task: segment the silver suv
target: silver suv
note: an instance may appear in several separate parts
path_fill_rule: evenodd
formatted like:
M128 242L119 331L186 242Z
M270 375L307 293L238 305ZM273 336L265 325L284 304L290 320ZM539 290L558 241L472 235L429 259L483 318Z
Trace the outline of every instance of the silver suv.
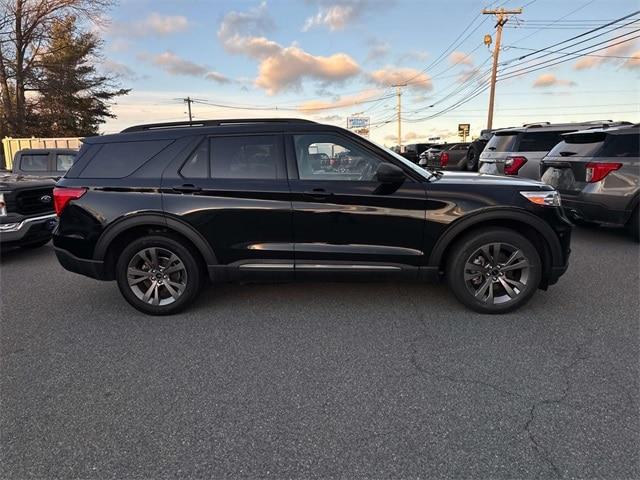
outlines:
M540 178L540 162L549 151L562 140L561 135L565 133L591 128L605 126L620 125L611 121L599 121L595 122L554 124L547 122L523 125L523 127L503 129L495 132L494 136L490 139L480 156L479 173L517 176L531 178L536 180Z
M622 226L626 226L637 240L640 235L638 206L640 187L640 124L630 126L587 130L564 135L563 140L551 150L541 163L541 176L543 181L557 189L561 194L563 204L568 215L575 220Z

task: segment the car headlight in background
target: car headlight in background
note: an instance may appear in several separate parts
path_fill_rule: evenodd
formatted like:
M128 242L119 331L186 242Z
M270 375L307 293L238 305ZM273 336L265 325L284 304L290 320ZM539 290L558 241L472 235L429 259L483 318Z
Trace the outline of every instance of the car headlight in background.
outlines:
M550 191L521 191L520 194L531 202L539 205L548 206L554 206L558 207L561 206L561 199L559 193L555 190Z
M5 194L0 192L0 216L6 216L7 213L5 200L4 195Z

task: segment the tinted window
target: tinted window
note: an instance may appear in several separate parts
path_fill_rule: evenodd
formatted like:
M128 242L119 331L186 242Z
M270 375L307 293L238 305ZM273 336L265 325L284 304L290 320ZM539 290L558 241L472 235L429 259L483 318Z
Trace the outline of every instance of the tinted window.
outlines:
M48 165L49 154L25 154L21 155L20 162L20 169L24 171L45 171L49 170Z
M307 134L305 135L295 135L294 139L299 176L303 180L327 180L350 181L370 181L374 180L376 169L381 160L370 153L355 143L338 135L330 134ZM321 152L330 158L328 162L318 161L318 156Z
M640 135L636 134L612 134L614 135L609 135L599 156L608 157L640 157Z
M518 136L518 132L507 134L495 134L489 141L487 145L486 150L490 152L512 152L514 149L514 145L516 140Z
M263 136L249 136L215 137L210 140L210 170L212 178L243 179L277 179L278 164L282 158L279 147L278 137L271 135Z
M200 143L200 144L187 160L179 172L184 178L209 178L209 172L208 143L206 140Z
M562 140L561 134L566 133L558 131L556 132L527 132L522 135L518 148L518 152L548 152L557 144Z
M65 172L71 168L74 162L75 158L75 154L56 154L56 170L59 171L65 171Z
M102 145L91 161L82 172L80 178L122 178L130 175L166 147L172 141L166 140L157 140L155 141L125 142L116 142Z

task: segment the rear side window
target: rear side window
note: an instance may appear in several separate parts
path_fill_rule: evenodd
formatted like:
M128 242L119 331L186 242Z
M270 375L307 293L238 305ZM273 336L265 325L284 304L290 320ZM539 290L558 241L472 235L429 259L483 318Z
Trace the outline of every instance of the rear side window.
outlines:
M514 146L518 136L518 132L515 132L507 134L497 134L492 137L489 141L486 147L487 151L492 152L510 152L514 151Z
M282 158L277 137L273 135L257 135L255 136L243 136L215 137L210 139L210 172L212 179L277 179L278 165Z
M80 174L80 178L123 178L129 176L144 164L170 144L171 140L154 140L150 141L128 142L115 142L102 145L91 161Z
M21 156L20 161L20 170L27 171L40 172L49 170L48 165L49 154L26 154Z
M75 158L75 154L56 154L56 170L61 172L65 172L69 170L73 165Z
M564 132L557 131L555 132L524 132L519 142L518 151L521 152L548 152L563 139L561 136Z
M636 134L613 134L608 136L600 153L599 156L604 157L640 157L640 135Z
M209 174L209 167L208 144L207 140L203 140L200 144L190 156L181 169L180 174L186 178L193 178L195 179L208 178Z

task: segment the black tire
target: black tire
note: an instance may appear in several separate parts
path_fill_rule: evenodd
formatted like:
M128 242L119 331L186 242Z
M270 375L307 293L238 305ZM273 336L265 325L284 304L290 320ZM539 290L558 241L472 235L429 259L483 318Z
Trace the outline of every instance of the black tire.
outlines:
M469 171L477 171L478 167L478 155L475 147L471 146L470 146L467 152L466 170Z
M140 238L128 245L121 253L117 260L115 274L119 289L124 298L136 309L150 315L169 315L179 312L189 305L198 295L202 282L202 274L194 254L182 243L178 240L167 236L155 235ZM149 251L155 251L155 262L151 261L147 262L141 259L152 258ZM139 297L143 293L153 292L147 301ZM137 272L132 275L128 274L130 265L133 265L131 272ZM136 284L130 285L130 281ZM146 252L145 256L140 254Z
M637 206L632 213L627 225L627 229L632 237L636 242L640 242L640 210Z
M537 290L541 280L542 269L540 256L532 243L519 233L506 228L490 227L485 230L475 231L460 239L453 247L448 256L446 270L447 280L450 288L458 300L471 309L481 313L496 314L512 311L524 305ZM484 264L484 254L476 255L483 246L491 245L489 252L494 255L494 244L502 245L498 250L498 258L493 268L489 268L490 261ZM486 287L485 291L478 298L472 291L479 292ZM511 263L507 263L507 258L512 254L514 259ZM519 265L524 265L520 270L515 269ZM485 292L487 299L482 299ZM524 258L527 263L521 263Z
M20 248L27 249L34 249L42 247L48 243L49 243L50 239L49 237L48 239L44 240L40 240L36 242L20 245Z

